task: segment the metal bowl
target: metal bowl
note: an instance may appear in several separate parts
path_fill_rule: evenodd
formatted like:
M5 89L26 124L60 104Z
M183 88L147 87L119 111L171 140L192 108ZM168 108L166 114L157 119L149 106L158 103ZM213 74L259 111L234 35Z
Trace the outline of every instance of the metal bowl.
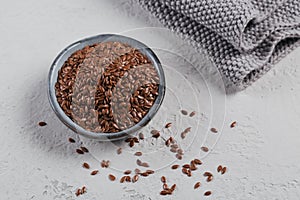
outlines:
M90 37L76 42L70 45L63 50L59 54L55 59L51 66L49 73L48 80L48 97L52 108L60 120L68 127L75 132L83 136L93 139L101 141L109 141L120 140L126 138L130 134L132 134L138 131L143 127L146 126L155 115L159 109L161 105L164 98L165 92L165 77L163 69L161 64L158 58L155 54L149 47L142 43L134 39L125 36L112 34L102 34L96 36ZM114 133L99 133L93 132L86 130L71 120L64 112L60 106L57 100L55 92L55 84L57 81L58 73L61 68L67 59L75 52L87 46L103 42L107 42L110 41L114 41L118 42L125 43L137 49L145 55L152 61L153 65L157 71L159 78L159 84L158 95L153 105L143 119L133 126L128 129L124 130Z

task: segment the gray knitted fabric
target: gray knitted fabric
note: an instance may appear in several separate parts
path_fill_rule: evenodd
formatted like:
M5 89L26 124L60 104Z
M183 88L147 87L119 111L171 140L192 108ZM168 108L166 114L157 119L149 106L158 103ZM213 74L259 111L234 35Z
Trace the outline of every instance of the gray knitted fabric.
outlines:
M221 73L227 85L235 86L239 89L244 89L270 69L272 65L278 61L295 48L300 45L300 0L138 0L139 3L153 14L167 27L178 33L183 37L189 40L197 49L204 49L216 65Z

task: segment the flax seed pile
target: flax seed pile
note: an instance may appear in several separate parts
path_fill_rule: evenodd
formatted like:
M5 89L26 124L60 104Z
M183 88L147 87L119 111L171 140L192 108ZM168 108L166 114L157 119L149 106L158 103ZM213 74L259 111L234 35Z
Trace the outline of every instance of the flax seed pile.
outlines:
M126 44L118 42L103 42L101 43L89 46L77 51L70 56L59 71L57 81L55 86L57 99L59 104L68 117L83 128L89 131L97 132L112 133L127 129L139 122L148 112L153 105L158 95L159 79L157 72L149 58L136 49Z

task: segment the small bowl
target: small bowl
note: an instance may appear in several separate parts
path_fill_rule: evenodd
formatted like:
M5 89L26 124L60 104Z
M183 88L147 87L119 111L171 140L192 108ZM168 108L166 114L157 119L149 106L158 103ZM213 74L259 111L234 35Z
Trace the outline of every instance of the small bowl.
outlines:
M155 54L149 47L142 43L132 38L120 35L110 34L103 34L91 37L76 42L70 45L59 53L52 64L49 72L48 81L48 97L52 108L60 120L68 127L75 132L83 136L93 139L101 141L112 141L124 139L130 134L134 133L138 131L143 127L146 126L155 115L159 109L161 105L164 98L165 92L165 77L163 69L161 64L158 58ZM71 120L64 112L60 106L57 100L55 92L55 84L57 81L58 73L61 68L67 59L75 52L87 46L103 42L107 42L110 41L114 41L118 42L125 43L137 49L151 60L158 74L159 78L159 84L158 95L153 105L143 119L133 126L128 129L119 132L113 133L99 133L93 132L86 130Z

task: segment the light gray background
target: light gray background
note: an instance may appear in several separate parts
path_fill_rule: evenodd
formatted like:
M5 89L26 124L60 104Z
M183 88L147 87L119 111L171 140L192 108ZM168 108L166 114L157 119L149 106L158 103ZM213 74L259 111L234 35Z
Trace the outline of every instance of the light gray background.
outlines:
M90 156L82 157L74 153L74 145L67 144L67 138L75 135L61 124L50 109L47 101L46 88L48 70L52 61L60 50L72 42L87 36L110 32L117 33L137 28L142 28L159 24L129 1L93 0L82 1L78 0L44 1L30 0L26 1L14 0L1 1L0 9L0 64L1 68L0 89L0 122L1 126L0 153L0 176L1 200L44 199L179 199L201 199L204 191L210 188L214 193L211 199L265 199L296 200L300 198L300 138L299 134L300 104L300 72L298 68L300 61L300 48L293 52L267 74L246 90L227 97L227 102L223 101L225 94L212 86L213 99L219 99L227 106L222 136L211 154L204 159L205 163L204 169L214 170L219 163L227 165L230 169L225 177L217 177L211 185L206 185L197 192L191 188L197 180L203 180L200 173L189 179L168 170L161 170L155 175L136 184L123 185L109 182L106 176L109 170L101 170L99 176L90 178L89 174L80 167L83 161L89 161L95 169L100 164ZM166 174L171 183L177 183L178 188L172 197L160 197L161 184L158 177ZM75 189L85 184L89 190L86 195L76 198L74 194ZM198 55L188 47L179 49L184 54ZM49 125L42 129L36 125L38 121L47 120ZM238 126L231 130L228 125L234 120L238 120ZM170 35L170 42L174 44L180 43L180 39ZM108 152L108 145L103 145L99 152ZM157 41L162 40L158 35Z

